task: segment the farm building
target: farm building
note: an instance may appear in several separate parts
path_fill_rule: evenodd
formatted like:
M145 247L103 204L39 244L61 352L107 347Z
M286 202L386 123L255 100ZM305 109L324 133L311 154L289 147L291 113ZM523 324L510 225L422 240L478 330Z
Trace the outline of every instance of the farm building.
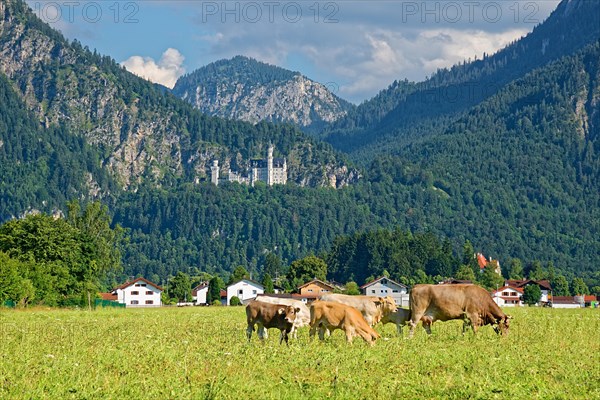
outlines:
M363 294L373 296L391 296L395 301L397 305L407 307L409 306L409 298L407 286L392 280L386 277L381 277L360 287L363 293Z
M230 305L232 297L236 296L245 304L249 301L257 297L258 294L264 294L264 287L260 284L251 280L247 279L243 279L231 285L226 288L226 304Z
M107 293L99 293L103 300L108 300L115 301L128 307L157 307L161 306L161 295L163 291L163 288L143 278L137 278L118 287Z
M203 305L207 304L207 296L209 287L209 283L206 281L201 283L194 288L192 290L192 296L194 300L194 304L197 305Z

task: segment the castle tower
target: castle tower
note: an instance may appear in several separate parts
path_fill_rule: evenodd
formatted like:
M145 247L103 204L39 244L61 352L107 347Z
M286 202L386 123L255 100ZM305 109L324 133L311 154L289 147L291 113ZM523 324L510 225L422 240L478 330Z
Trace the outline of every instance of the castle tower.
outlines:
M213 160L213 163L211 167L211 183L215 185L218 185L219 171L218 160Z
M273 167L273 152L274 148L272 144L270 144L268 148L267 169L267 184L268 186L272 186L274 182L273 175L274 174Z

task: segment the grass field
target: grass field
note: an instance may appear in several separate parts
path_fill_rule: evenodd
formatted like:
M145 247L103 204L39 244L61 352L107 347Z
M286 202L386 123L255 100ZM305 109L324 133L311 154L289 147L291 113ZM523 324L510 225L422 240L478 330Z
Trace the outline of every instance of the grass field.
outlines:
M462 322L454 321L434 324L431 338L420 328L412 340L396 337L394 325L375 327L384 337L371 348L359 339L347 346L342 332L337 331L325 342L309 342L307 327L302 330L297 340L290 339L290 347L278 344L278 332L271 329L269 339L262 345L254 335L250 344L245 338L245 316L243 307L134 309L109 309L90 312L59 310L0 311L0 398L5 399L292 399L338 398L343 399L429 399L433 398L522 399L600 399L600 310L559 310L532 308L508 309L508 313L514 316L509 337L498 337L490 327L482 328L476 337L470 332L463 337L461 333Z

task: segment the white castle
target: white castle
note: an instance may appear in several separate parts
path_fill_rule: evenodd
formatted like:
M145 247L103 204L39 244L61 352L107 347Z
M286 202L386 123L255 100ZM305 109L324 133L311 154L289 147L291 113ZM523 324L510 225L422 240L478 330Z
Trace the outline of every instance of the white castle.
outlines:
M285 184L287 181L287 163L285 158L274 158L273 155L274 146L269 144L268 151L268 155L267 159L256 159L250 160L250 165L247 177L240 174L240 173L229 170L226 181L247 184L254 186L254 182L261 181L270 186L277 184ZM219 161L214 159L211 168L211 183L218 185L220 172L218 162Z

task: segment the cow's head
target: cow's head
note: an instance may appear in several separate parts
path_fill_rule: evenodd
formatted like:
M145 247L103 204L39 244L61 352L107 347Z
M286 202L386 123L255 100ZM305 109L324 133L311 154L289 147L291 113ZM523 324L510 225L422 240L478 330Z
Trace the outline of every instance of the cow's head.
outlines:
M379 297L375 302L376 306L381 309L383 315L386 315L397 311L397 307L394 299L390 296L385 296L387 297Z
M503 335L507 335L509 331L510 319L512 319L512 317L507 315L497 320L497 325L493 326L496 333L499 334Z
M296 318L297 313L301 311L299 307L287 306L282 306L282 307L278 309L278 314L284 317L285 321L291 324L293 324Z

